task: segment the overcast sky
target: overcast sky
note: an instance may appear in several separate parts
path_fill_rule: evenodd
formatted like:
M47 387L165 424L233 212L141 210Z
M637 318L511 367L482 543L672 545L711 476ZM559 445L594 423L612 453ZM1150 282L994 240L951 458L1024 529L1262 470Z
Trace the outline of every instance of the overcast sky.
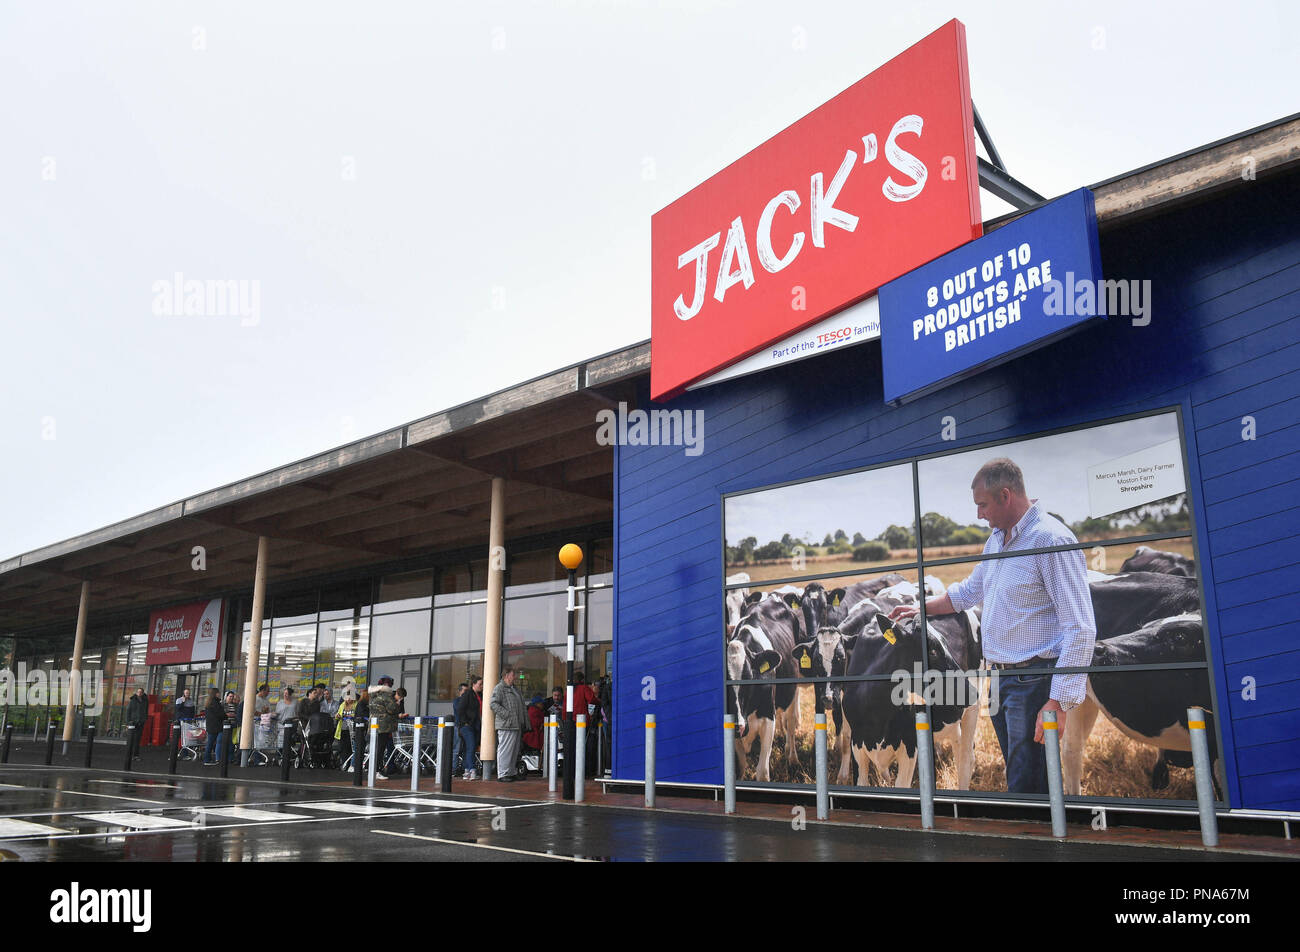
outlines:
M0 286L4 310L0 490L0 557L18 554L332 447L649 336L650 215L954 16L966 23L973 97L1012 173L1049 197L1287 115L1296 109L1299 18L1294 3L987 4L535 2L531 3L113 2L3 2L0 15ZM184 279L241 281L254 298L229 316L169 316L155 284ZM985 218L1006 208L985 194Z

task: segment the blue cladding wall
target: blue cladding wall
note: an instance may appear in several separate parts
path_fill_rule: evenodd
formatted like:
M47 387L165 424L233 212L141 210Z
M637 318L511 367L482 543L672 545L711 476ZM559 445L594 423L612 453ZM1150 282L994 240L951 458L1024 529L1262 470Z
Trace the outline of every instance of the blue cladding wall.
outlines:
M615 776L643 778L645 712L657 714L658 776L661 780L722 783L721 726L723 676L721 494L824 473L1174 405L1183 409L1216 693L1233 807L1300 809L1300 458L1300 180L1246 183L1223 198L1102 234L1105 277L1152 280L1154 304L1149 327L1117 318L896 410L883 406L879 344L871 343L682 396L664 407L704 411L704 453L689 458L680 447L619 447L616 472ZM958 441L940 441L941 417L956 417ZM1242 700L1242 678L1256 679L1256 700ZM1256 420L1256 440L1241 439L1245 415ZM651 676L656 700L644 700Z

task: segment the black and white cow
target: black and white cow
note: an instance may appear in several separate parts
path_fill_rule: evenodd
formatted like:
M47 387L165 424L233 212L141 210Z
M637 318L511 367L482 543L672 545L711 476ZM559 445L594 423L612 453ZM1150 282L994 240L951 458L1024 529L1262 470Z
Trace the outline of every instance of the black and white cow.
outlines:
M1121 565L1121 572L1151 572L1183 577L1196 577L1195 564L1193 560L1177 553L1153 549L1142 544L1136 550L1134 554Z
M858 635L880 610L872 599L864 597L858 599L838 623L819 626L812 637L797 643L792 656L799 676L814 679L830 679L844 677L849 655ZM816 711L820 713L830 710L836 733L836 744L839 754L839 770L836 782L845 785L851 782L850 740L851 730L843 715L842 704L844 685L832 680L825 680L817 686Z
M727 640L725 661L728 680L770 680L797 676L792 658L793 648L803 633L800 618L779 598L766 597L754 604ZM735 745L742 772L755 738L761 740L756 780L770 780L770 756L779 716L785 739L785 754L792 777L798 769L796 735L800 721L796 684L729 685L727 689L727 712L737 717Z
M728 589L725 595L726 623L728 635L739 624L750 601L750 589L747 587ZM740 583L747 583L751 580L748 573L741 572L726 577L726 585L734 585Z
M910 787L916 764L915 709L911 704L897 704L897 680L882 680L846 682L842 702L851 737L852 751L858 767L858 785L867 785L868 763L873 763L882 781L888 778L890 764L899 760L896 788ZM919 616L893 621L880 612L853 637L845 674L850 677L872 675L893 677L900 671L911 677L914 664L922 662L922 632ZM982 660L978 621L971 611L929 619L925 639L929 668L942 672L962 672L978 670ZM974 766L974 747L982 687L967 680L963 692L966 703L930 705L931 729L935 741L952 743L956 754L959 789L968 789Z
M1205 709L1212 761L1217 761L1211 711L1214 700L1204 668L1157 671L1101 673L1089 674L1086 700L1066 717L1062 772L1067 794L1080 794L1083 750L1099 712L1119 730L1132 740L1172 752L1188 752L1192 749L1186 711L1191 706ZM1205 661L1204 626L1200 614L1186 614L1148 622L1136 631L1096 641L1092 666L1107 667ZM1214 773L1218 775L1222 764L1215 763Z
M1099 641L1137 630L1149 621L1200 611L1199 593L1197 579L1152 572L1129 572L1089 583Z

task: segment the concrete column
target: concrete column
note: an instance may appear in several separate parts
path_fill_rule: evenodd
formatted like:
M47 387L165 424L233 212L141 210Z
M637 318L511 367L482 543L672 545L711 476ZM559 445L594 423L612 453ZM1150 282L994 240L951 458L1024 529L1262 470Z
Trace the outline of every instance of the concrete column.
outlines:
M81 695L80 674L87 619L90 584L88 580L83 580L81 584L80 597L71 667L70 688L65 709L65 718L62 737L65 754L67 744L73 739L75 707ZM77 690L70 690L75 685Z
M240 737L241 765L247 765L254 739L253 732L254 708L253 699L256 694L264 613L267 566L269 551L269 537L259 535L258 542L250 630L249 654L246 665L243 697L244 703Z
M501 665L502 617L502 602L504 583L504 560L496 554L504 551L505 479L493 476L491 487L491 508L490 512L486 626L484 648L483 675L484 681L481 738L481 757L484 766L483 780L490 779L495 766L496 752L495 719L489 703L493 690L498 682Z

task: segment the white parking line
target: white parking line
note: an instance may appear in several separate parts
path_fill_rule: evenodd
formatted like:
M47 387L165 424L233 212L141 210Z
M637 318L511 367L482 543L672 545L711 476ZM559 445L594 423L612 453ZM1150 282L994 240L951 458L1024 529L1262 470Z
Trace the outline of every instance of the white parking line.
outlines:
M592 860L576 857L564 856L547 853L483 844L466 842L462 841L387 830L370 830L373 833L422 840L450 845L506 852L572 862L595 862Z
M76 814L78 818L105 824L143 830L187 828L192 827L192 822L179 820L148 814L125 812L112 812L93 814Z
M50 833L60 834L67 831L58 828L16 819L0 818L0 838Z
M308 801L286 804L290 806L323 810L360 815L392 815L406 812L399 809L380 807L369 804L364 804L340 802L312 802Z
M382 802L403 803L421 806L470 809L490 808L493 804L464 801L458 801L417 797L398 797L384 798Z
M135 780L130 781L116 780L96 780L87 781L90 783L135 786L144 786L148 788L159 788L180 789L180 785L161 783L153 781Z
M245 819L263 822L310 819L306 814L299 814L285 813L272 810L243 807L211 808L200 807L194 809L201 810L203 814L238 819Z

